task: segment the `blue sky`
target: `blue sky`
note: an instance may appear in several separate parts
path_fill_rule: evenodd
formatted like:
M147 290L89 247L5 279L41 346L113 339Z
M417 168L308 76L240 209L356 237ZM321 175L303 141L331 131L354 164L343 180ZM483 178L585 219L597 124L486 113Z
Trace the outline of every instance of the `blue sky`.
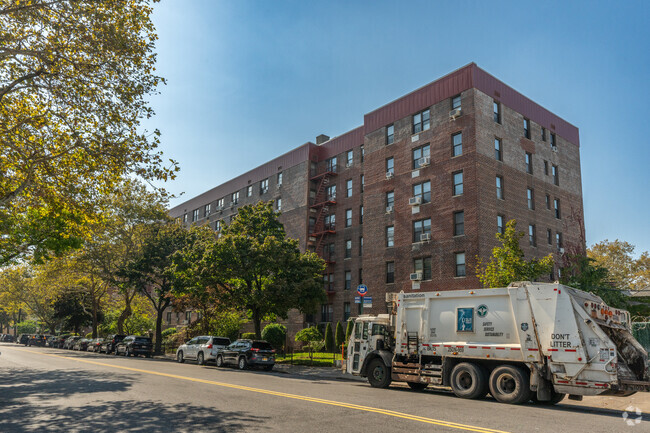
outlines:
M169 81L150 102L158 114L146 127L161 129L163 153L181 163L179 178L163 186L178 197L171 204L178 204L314 138L322 132L333 137L363 124L363 115L472 61L487 71L580 129L583 192L588 246L603 239L623 239L637 246L637 253L650 250L649 132L650 1L603 2L436 1L176 1L168 0L155 5L154 21L159 34L157 71Z

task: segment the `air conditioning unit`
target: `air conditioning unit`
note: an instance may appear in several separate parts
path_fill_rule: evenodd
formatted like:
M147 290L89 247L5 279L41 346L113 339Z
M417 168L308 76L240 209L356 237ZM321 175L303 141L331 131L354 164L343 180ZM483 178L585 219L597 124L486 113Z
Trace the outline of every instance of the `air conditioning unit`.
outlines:
M558 150L557 146L552 146L551 149L553 152L557 152Z
M386 213L392 213L394 211L394 207L392 206L387 206L386 209Z
M409 200L409 205L412 206L417 206L421 204L422 200L423 199L419 196L415 197L411 197Z
M559 253L561 253L561 254L565 252L565 249L562 247L559 248Z
M430 157L423 157L419 159L419 163L420 167L422 167L430 165Z
M420 234L420 241L423 242L427 242L431 240L431 234L429 233L424 233Z
M217 206L215 209L215 211L219 211L223 210L223 206Z
M450 119L454 120L458 117L460 117L462 113L460 108L457 108L450 111L449 114Z
M422 280L423 275L422 272L416 272L410 274L410 280L413 281L418 281Z
M386 173L386 179L392 179L394 176L394 172L390 171L389 171L387 172Z

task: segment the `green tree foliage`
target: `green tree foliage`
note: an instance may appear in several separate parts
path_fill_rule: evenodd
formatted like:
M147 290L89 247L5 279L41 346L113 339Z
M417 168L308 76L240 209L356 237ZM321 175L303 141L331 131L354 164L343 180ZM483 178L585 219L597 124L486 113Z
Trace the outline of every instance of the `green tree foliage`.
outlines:
M340 321L338 321L336 326L335 337L335 343L337 350L340 350L342 345L345 343L345 335Z
M650 286L650 256L648 252L644 252L637 258L634 257L635 246L628 242L619 240L609 241L607 239L591 246L587 251L587 256L593 260L595 264L607 269L612 285L619 289L638 290Z
M242 333L242 339L249 339L253 340L256 339L256 336L254 332L245 332L247 333Z
M270 343L275 349L279 350L283 350L285 344L286 338L286 328L284 325L277 323L270 323L264 327L261 335L262 339Z
M102 323L99 328L99 334L103 336L110 334L145 335L155 327L154 316L149 301L143 296L137 296L132 301L130 314L122 323L122 332L118 332L118 324L124 310L124 299L116 295L111 301L107 303L107 310ZM164 338L166 330L162 332Z
M345 343L347 344L352 334L354 327L354 322L351 320L350 319L347 323L347 325L345 337Z
M88 237L87 224L102 217L96 201L123 179L134 174L147 179L166 179L172 177L177 169L175 161L165 161L158 150L159 132L143 130L141 121L154 115L148 100L163 79L155 75L154 43L157 38L152 21L150 0L35 0L29 1L7 0L0 3L0 150L0 267L30 253L41 259L81 245L81 239Z
M613 288L610 280L609 273L607 269L597 264L594 259L588 257L583 254L575 253L565 253L562 258L562 274L561 283L577 289L592 293L600 297L609 306L620 308L627 308L627 298L622 291Z
M297 333L295 337L295 341L300 342L307 343L303 346L309 351L310 359L313 363L313 353L318 351L322 349L324 345L323 336L317 327L309 327L301 330Z
M553 270L554 260L551 254L541 259L533 259L526 261L519 243L525 233L516 231L516 220L511 220L506 223L505 233L496 233L496 237L502 245L493 248L491 260L485 266L478 257L477 276L484 287L492 288L497 287L505 287L515 281L536 281L541 275L547 275Z
M330 353L334 351L335 346L335 342L331 323L329 321L326 326L324 339L325 345L325 350Z
M60 294L54 302L54 317L61 320L64 329L71 330L78 334L82 328L92 324L93 320L92 307L89 303L89 298L84 296L80 291L68 291Z
M38 329L38 325L36 321L30 320L26 320L28 321L23 321L16 324L16 327L17 335L24 334L32 334L36 333Z

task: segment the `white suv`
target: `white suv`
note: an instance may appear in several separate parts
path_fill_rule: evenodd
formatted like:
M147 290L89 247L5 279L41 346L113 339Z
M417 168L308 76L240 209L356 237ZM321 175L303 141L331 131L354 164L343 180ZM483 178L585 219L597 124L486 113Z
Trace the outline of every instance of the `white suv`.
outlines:
M210 336L198 336L193 338L189 341L182 345L177 349L176 358L179 363L183 363L187 359L196 359L198 365L202 365L209 361L214 361L219 350L224 348L230 344L230 340L224 337Z

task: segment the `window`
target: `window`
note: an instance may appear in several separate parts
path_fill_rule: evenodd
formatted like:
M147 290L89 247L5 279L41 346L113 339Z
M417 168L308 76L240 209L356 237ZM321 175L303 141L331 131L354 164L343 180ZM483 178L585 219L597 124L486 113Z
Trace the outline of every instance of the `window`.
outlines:
M454 212L454 236L457 236L464 235L464 211L456 211L458 212Z
M541 137L542 141L546 142L546 130L543 126L541 129Z
M217 200L217 209L220 210L224 207L224 203L225 199L223 198Z
M350 290L351 288L351 271L345 271L344 276L344 290Z
M394 143L394 125L392 124L390 125L388 125L386 135L386 144L389 145Z
M427 235L425 234L431 235L431 218L426 218L428 219L418 220L413 222L413 242L422 242L422 235Z
M530 123L529 119L525 118L523 119L524 133L524 137L528 139L532 138L531 137L530 130Z
M352 188L353 182L352 184L352 179L348 179L346 182L346 197L351 197L352 195Z
M222 225L221 221L216 221L215 226L215 231L220 231L222 227Z
M529 228L528 232L529 236L529 244L534 247L537 245L536 240L536 228L534 224L529 224Z
M430 157L430 145L426 143L426 145L413 149L412 153L413 159L413 169L419 169L424 161L420 158L426 157Z
M336 185L331 185L326 188L326 196L328 201L334 201L336 198Z
M533 174L533 169L532 154L528 152L525 153L525 158L526 172L529 174Z
M466 275L465 257L465 253L463 252L457 252L459 253L455 253L455 276L458 277L465 277Z
M171 322L172 313L171 312L167 312L166 315L166 320L169 325Z
M503 178L500 176L496 176L496 194L498 199L504 199L504 190L503 192L504 187L503 182Z
M430 109L425 110L420 112L413 115L413 132L414 134L430 129Z
M346 321L350 318L351 314L350 307L350 302L344 302L344 309L343 307L344 313L344 321Z
M386 283L394 283L395 279L395 266L394 262L391 261L386 263Z
M192 220L193 222L198 220L199 218L199 210L198 208L194 210L193 209L192 216Z
M351 227L352 223L352 209L348 209L346 210L345 227Z
M393 207L394 205L394 191L390 191L386 193L386 206L389 207Z
M550 143L551 147L555 147L556 145L556 137L555 133L551 133L550 136Z
M211 208L211 206L212 205L208 204L204 206L204 217L206 217L210 214Z
M394 245L394 226L390 226L386 227L386 247L393 247Z
M363 164L365 157L365 150L364 145L361 145L360 148L360 160Z
M460 109L461 107L461 95L455 95L451 100L452 104L452 110L455 109Z
M324 222L325 230L335 230L335 214L325 215Z
M463 193L463 173L464 172L460 171L453 174L453 195L455 196L464 194Z
M260 194L264 194L268 192L269 184L269 182L268 177L260 182Z
M276 209L277 211L281 211L282 205L282 200L281 198L277 198L276 201Z
M534 190L530 188L527 188L527 199L528 209L530 210L534 210Z
M558 251L562 251L561 250L563 246L562 238L562 234L561 232L557 232L556 235L556 247Z
M548 161L546 160L544 160L544 174L547 175L549 174L549 170L548 167L549 169Z
M333 158L329 158L326 162L326 167L328 172L337 172L337 158L335 157L331 157Z
M328 261L335 261L335 243L331 243L327 245L326 246L324 252L326 257L324 258Z
M493 101L493 116L494 122L501 124L501 115L500 104L499 102Z
M552 231L551 229L547 229L547 243L550 245L552 245Z
M458 132L460 133L453 134L452 137L452 155L453 157L462 155L462 132Z
M495 138L494 142L495 148L495 159L498 161L503 161L502 144L502 142L500 138Z
M431 257L422 258L414 259L413 265L414 269L414 272L422 272L422 280L431 280L432 274L432 262Z
M345 251L344 258L351 258L352 244L352 243L351 239L349 239L345 241Z
M238 204L239 198L239 192L236 192L231 194L231 204L235 205Z
M276 182L278 186L282 185L283 181L283 173L281 172L277 174L277 178Z
M186 223L187 223L188 219L188 215L186 212L183 216L183 222Z
M363 224L364 210L363 204L359 210L359 224Z
M325 291L333 291L334 289L334 274L332 273L328 273L330 274L323 275L324 287Z
M559 186L559 170L558 166L554 165L552 165L552 169L551 174L552 172L553 182L554 184Z
M331 322L332 320L333 312L333 308L331 304L322 304L321 307L321 321L324 322Z
M431 202L431 185L430 180L419 184L413 185L413 197L420 197L422 204Z
M353 150L349 150L346 154L346 167L351 167L353 164Z
M505 217L502 215L497 215L497 233L504 234L504 227L505 227L504 223Z
M560 200L556 198L555 200L554 198L554 208L555 218L559 219L561 218L560 207Z
M392 157L386 159L386 172L389 173L394 174L394 158Z
M246 196L249 197L251 197L253 193L253 186L251 185L250 184L247 188Z
M362 256L363 254L363 236L359 237L359 256Z
M363 284L363 269L361 268L359 268L358 273L359 280L359 284Z
M362 175L360 175L360 192L362 193L364 192L365 182L365 177L362 173Z
M546 206L547 210L550 210L551 208L551 203L550 205L551 200L550 199L550 195L546 194L545 199Z

